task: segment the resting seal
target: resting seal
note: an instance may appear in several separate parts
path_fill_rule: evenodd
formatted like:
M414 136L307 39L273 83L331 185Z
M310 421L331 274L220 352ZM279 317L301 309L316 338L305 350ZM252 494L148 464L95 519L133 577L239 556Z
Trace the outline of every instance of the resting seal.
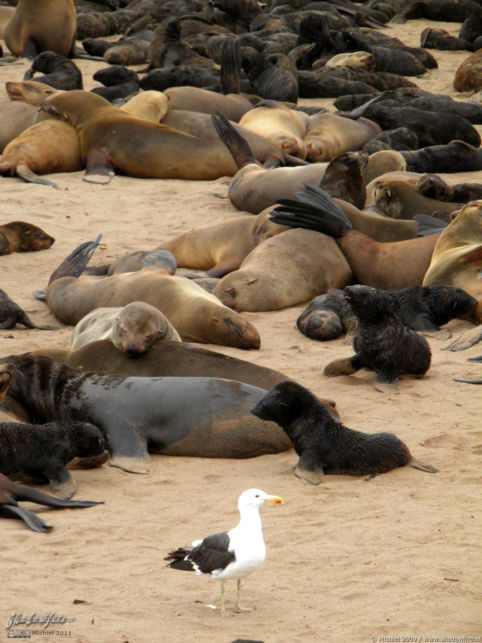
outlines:
M16 221L0 225L0 255L9 254L13 252L23 252L38 251L48 249L54 243L55 239L46 233L40 228L32 224L21 221Z
M465 204L459 211L453 213L453 219L446 229L441 233L433 250L431 261L423 280L423 285L447 284L457 286L477 299L478 303L474 313L474 321L482 323L482 199Z
M431 359L431 351L425 338L405 326L395 311L389 297L382 291L367 286L358 285L345 287L345 295L357 319L358 325L354 341L356 354L350 358L335 360L329 363L324 370L324 375L329 376L349 375L363 368L377 372L375 388L382 392L389 390L398 393L398 379L401 374L424 375L429 368Z
M65 120L77 129L80 140L82 160L86 167L85 180L97 183L107 183L114 175L114 169L131 177L145 178L214 179L226 175L235 175L236 169L232 157L221 142L217 143L190 136L166 126L135 118L111 105L107 100L93 93L80 90L74 90L49 97L42 102L41 108L55 118Z
M77 501L62 499L49 495L25 485L14 482L2 474L0 474L0 517L18 518L24 521L31 530L39 532L48 532L52 527L34 513L18 505L17 501L23 500L57 508L71 508L88 507L103 504L102 502L88 501Z
M298 463L295 468L295 475L313 484L320 484L324 474L374 475L407 465L432 473L439 471L431 465L425 465L412 457L407 446L393 434L388 432L368 434L348 428L330 417L325 408L312 393L295 382L285 381L274 386L258 403L252 410L253 414L262 419L274 421L281 426L290 439L299 458Z
M77 457L83 458L102 454L105 448L104 438L97 426L84 422L61 421L42 424L23 424L15 422L0 422L0 472L8 476L29 475L48 481L51 491L62 498L69 498L75 493L76 485L70 474L65 467L68 462ZM10 395L11 385L6 395ZM13 382L18 375L14 374Z
M179 334L163 314L156 308L147 303L135 301L123 307L96 308L81 319L74 328L71 340L71 350L75 350L87 344L98 340L109 339L116 349L130 357L136 357L147 352L154 342L163 341L181 341Z
M281 309L307 301L316 295L324 292L333 287L343 288L352 278L351 270L343 254L331 237L317 235L312 231L293 228L264 241L253 249L241 264L239 269L224 276L212 292L222 303L238 311L261 311Z
M235 381L215 378L200 377L172 378L125 377L86 373L63 366L51 359L39 355L25 354L1 359L15 368L15 376L7 394L42 421L68 421L74 419L95 423L105 435L111 457L110 464L134 472L145 472L148 466L148 451L168 455L204 457L244 458L282 451L290 447L289 441L278 427L255 420L248 410L265 394L265 390ZM42 387L32 384L42 381Z
M53 51L65 56L70 56L74 53L76 24L76 14L73 0L19 0L14 15L5 27L4 36L5 43L15 56L33 58L42 51Z
M44 330L56 330L56 328L51 326L37 326L28 316L4 291L0 289L0 329L9 329L14 327L18 324L22 324L28 328L34 328Z

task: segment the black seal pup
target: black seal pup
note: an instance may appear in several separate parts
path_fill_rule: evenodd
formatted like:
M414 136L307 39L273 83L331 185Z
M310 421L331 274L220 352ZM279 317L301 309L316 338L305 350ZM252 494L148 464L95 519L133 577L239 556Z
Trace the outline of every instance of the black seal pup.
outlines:
M324 370L325 376L349 375L364 367L377 373L375 388L382 392L389 390L398 393L398 379L401 374L424 375L430 366L431 353L427 340L416 332L405 326L395 309L390 297L383 291L368 286L357 285L345 287L345 295L357 319L358 327L354 340L355 355L349 358L335 360L327 365Z
M426 465L413 458L407 446L395 435L387 432L368 434L351 429L331 418L325 408L313 394L301 385L289 380L277 384L258 402L251 412L260 419L273 421L280 425L291 441L299 459L294 471L296 476L306 480L312 484L320 484L324 474L374 475L407 465L435 474L437 469L430 465Z
M0 422L0 472L8 476L24 474L48 480L51 491L63 498L69 498L75 493L75 483L64 465L76 457L85 458L103 453L106 447L101 431L94 425L84 422L55 423L55 422L37 425L12 422Z
M4 290L0 289L0 329L10 329L16 326L16 324L21 324L31 329L35 328L43 330L56 330L58 327L48 326L38 326L30 319L23 309L10 298Z
M49 495L25 485L14 482L2 474L0 474L0 516L10 518L18 518L24 521L31 530L38 532L48 532L52 527L34 513L18 505L17 501L23 500L57 508L71 508L88 507L103 504L103 502L89 501L77 501L62 499Z

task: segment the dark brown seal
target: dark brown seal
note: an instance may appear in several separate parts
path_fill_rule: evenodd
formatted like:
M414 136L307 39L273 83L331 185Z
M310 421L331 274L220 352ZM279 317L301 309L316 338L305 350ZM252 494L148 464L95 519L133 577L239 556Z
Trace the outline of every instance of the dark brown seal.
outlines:
M16 324L21 324L31 329L35 328L43 330L56 330L56 327L48 326L42 326L36 325L20 307L8 296L6 292L0 289L0 329L9 329L15 327Z
M13 422L1 422L0 427L0 472L9 476L30 475L48 482L53 493L63 498L70 498L75 492L75 482L64 466L76 457L85 458L102 454L105 449L105 443L101 431L94 425L84 422L54 422L42 424L24 424Z
M332 361L324 368L324 375L329 376L349 375L363 368L377 372L375 388L382 392L389 390L398 393L398 379L401 374L424 375L429 368L431 359L431 351L425 338L405 326L396 312L388 296L382 291L366 286L357 285L345 287L345 295L357 319L357 329L354 341L355 353L352 357Z
M368 434L348 428L330 417L325 408L312 393L295 382L287 381L275 385L252 410L253 414L262 419L274 421L281 426L290 439L299 458L298 463L295 468L295 475L313 484L320 484L324 474L374 475L407 465L432 473L439 471L432 466L423 464L412 457L408 448L398 437L388 432Z
M73 61L66 57L53 51L42 51L33 61L31 66L24 76L24 80L29 80L33 78L35 73L42 73L45 75L35 77L36 82L41 82L59 90L63 90L82 89L83 85L81 71Z
M55 239L46 233L40 228L32 224L21 221L15 221L0 226L0 255L9 254L13 252L20 252L37 251L47 249L54 243Z
M74 508L95 506L104 503L93 501L76 501L58 498L47 494L23 484L14 482L2 474L0 474L0 517L18 518L24 521L31 530L39 532L48 532L52 527L34 513L18 505L17 501L26 501L57 508Z

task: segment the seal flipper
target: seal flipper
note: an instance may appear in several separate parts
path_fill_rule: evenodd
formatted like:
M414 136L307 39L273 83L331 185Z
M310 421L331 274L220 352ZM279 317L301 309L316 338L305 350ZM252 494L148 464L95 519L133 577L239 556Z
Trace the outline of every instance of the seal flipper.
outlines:
M412 456L408 463L411 466L417 469L431 473L435 473L439 472L439 470L431 465L424 464L413 457Z
M317 485L321 483L324 475L323 468L315 465L310 460L309 456L305 452L299 459L298 463L294 468L294 474L297 478L302 479L314 485Z
M87 159L86 164L86 169L83 180L87 182L99 184L106 184L110 182L115 175L115 173L112 165L105 157L105 156L98 153L91 153Z
M446 347L442 350L458 351L467 349L476 344L482 340L482 324L481 324L463 333Z
M332 377L343 375L351 375L359 370L363 367L357 353L350 358L337 359L332 361L324 367L323 373L325 376Z
M76 484L70 473L64 468L60 469L56 475L47 475L49 482L49 487L53 494L62 499L70 499L75 494L76 488Z
M36 532L43 533L50 531L52 527L32 512L19 506L16 504L4 504L0 505L0 514L8 517L19 518L25 522L29 528Z
M233 38L228 38L223 44L221 54L220 79L221 81L222 93L227 94L232 93L239 94L241 87L241 53L239 41Z
M412 217L418 224L418 236L428 236L441 233L447 226L447 223L439 219L430 216L425 214L417 214Z
M217 111L211 118L213 125L222 141L228 149L237 167L240 169L248 164L257 163L252 151L247 141L240 135L223 115Z
M376 375L375 385L375 389L380 392L384 393L388 393L399 394L400 392L398 384L398 377L389 379L387 376L380 372Z
M54 188L58 188L57 184L47 179L41 178L32 171L27 165L23 164L18 164L16 167L16 172L17 176L26 182L44 185L50 186Z
M94 241L84 242L68 255L51 275L49 280L49 284L58 279L65 276L78 277L82 274L87 264L98 245L103 235L98 235Z
M150 463L146 440L135 433L134 429L128 424L118 418L114 418L115 429L106 431L109 445L110 456L109 465L113 467L118 467L128 472L146 474L150 468Z

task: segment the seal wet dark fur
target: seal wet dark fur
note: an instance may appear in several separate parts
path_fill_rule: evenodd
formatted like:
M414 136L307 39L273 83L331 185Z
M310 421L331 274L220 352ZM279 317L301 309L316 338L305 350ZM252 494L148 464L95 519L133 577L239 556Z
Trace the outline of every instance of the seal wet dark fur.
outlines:
M320 484L324 474L374 475L407 465L432 473L438 472L434 467L419 462L412 457L407 446L395 435L387 432L368 434L348 428L330 417L325 408L311 392L295 382L287 381L277 384L264 396L252 410L253 414L262 419L274 421L281 426L290 439L299 458L295 471L295 475L313 484Z

